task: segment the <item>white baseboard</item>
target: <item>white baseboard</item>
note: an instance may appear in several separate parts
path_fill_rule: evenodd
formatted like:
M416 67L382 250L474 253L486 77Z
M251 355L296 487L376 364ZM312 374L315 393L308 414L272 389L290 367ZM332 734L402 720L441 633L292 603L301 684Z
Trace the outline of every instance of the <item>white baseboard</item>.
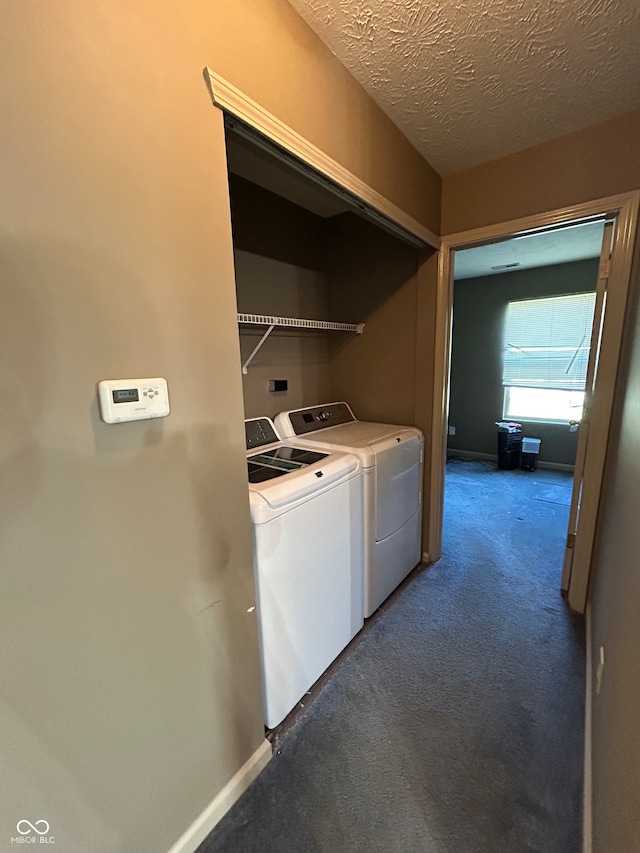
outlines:
M592 706L593 694L592 690L593 678L592 636L591 611L588 603L585 611L586 625L586 631L585 716L584 765L583 808L583 853L592 853L593 845L592 792Z
M497 454L491 454L479 452L454 449L447 449L447 455L454 458L467 459L480 459L478 460L497 462L498 457ZM540 461L536 464L538 468L565 471L573 473L575 466L564 463L560 463Z
M169 853L193 853L204 840L235 802L261 772L271 759L272 749L271 743L266 739L218 794L210 804L170 849Z

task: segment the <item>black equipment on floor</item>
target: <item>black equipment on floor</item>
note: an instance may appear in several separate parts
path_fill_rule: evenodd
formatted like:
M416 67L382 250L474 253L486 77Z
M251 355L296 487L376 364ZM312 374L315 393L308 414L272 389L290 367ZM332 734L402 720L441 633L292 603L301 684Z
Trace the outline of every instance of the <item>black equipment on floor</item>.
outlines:
M520 424L505 422L498 422L498 469L508 470L517 468L520 463L520 456L522 445L522 428Z

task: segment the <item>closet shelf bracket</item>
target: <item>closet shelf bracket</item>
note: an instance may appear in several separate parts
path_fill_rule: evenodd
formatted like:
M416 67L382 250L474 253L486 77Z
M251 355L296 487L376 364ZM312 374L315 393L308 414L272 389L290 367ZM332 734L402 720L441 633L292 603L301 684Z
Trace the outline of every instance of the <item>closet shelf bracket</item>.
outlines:
M242 372L245 376L248 371L248 367L263 345L275 327L275 324L270 324L264 334L260 339L258 343L242 367Z
M321 330L346 331L362 335L365 323L359 324L337 323L335 322L255 314L237 313L237 320L240 325L266 325L268 328L242 367L243 374L247 374L248 367L255 357L275 327L288 328L295 328Z

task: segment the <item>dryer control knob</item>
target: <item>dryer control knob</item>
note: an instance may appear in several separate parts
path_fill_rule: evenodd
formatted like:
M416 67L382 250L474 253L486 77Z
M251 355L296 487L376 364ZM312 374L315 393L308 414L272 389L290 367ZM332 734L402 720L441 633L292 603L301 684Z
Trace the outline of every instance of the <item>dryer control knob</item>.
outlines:
M329 419L331 415L331 413L328 409L319 413L318 418L320 420L325 421Z

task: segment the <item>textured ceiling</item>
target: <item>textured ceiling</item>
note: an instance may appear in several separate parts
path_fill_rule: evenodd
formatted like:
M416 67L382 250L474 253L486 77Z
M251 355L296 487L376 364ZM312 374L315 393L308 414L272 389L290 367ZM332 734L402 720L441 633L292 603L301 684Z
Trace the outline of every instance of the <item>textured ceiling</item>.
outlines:
M441 175L451 174L640 107L640 0L288 0L421 153Z

